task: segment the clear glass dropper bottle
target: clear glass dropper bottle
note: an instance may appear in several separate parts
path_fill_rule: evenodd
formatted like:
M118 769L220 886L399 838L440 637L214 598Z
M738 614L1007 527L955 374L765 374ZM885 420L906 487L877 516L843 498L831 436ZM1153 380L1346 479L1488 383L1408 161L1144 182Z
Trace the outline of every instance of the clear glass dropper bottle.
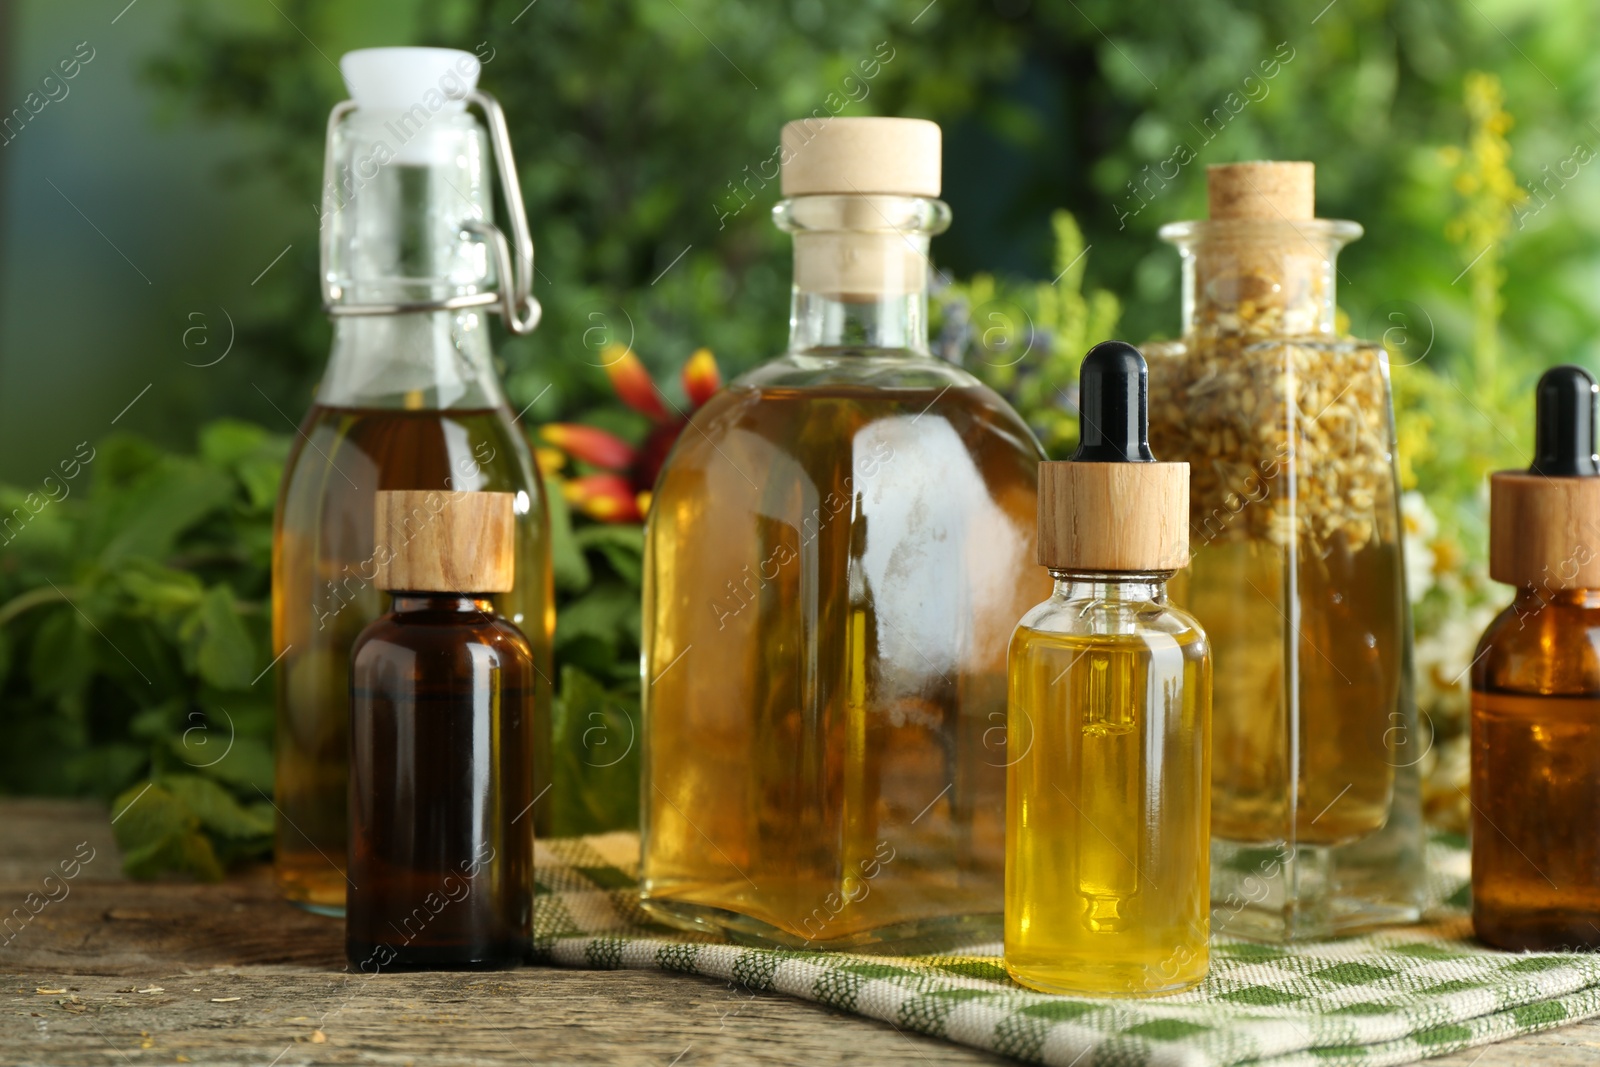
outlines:
M1017 983L1048 992L1108 996L1148 996L1190 988L1208 973L1210 654L1199 623L1167 602L1166 581L1188 562L1188 464L1154 462L1146 438L1146 367L1136 348L1108 340L1087 354L1081 372L1082 443L1072 460L1040 466L1039 559L1056 582L1052 597L1023 616L1011 641L1009 664L1005 964Z

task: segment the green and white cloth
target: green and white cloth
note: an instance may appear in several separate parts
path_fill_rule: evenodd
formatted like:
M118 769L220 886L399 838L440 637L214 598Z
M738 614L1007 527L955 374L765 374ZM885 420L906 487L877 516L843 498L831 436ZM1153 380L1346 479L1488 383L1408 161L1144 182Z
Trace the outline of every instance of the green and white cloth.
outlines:
M637 904L637 835L614 834L539 842L537 851L536 960L574 968L666 970L719 978L742 990L779 992L1028 1062L1087 1067L1214 1067L1247 1063L1283 1067L1399 1064L1600 1015L1600 957L1582 954L1494 952L1472 942L1466 904L1467 854L1460 841L1438 837L1429 846L1438 904L1423 924L1355 938L1285 947L1214 938L1210 976L1197 990L1152 1000L1102 1000L1032 993L1011 982L992 943L959 956L895 957L758 949L676 932L653 923Z

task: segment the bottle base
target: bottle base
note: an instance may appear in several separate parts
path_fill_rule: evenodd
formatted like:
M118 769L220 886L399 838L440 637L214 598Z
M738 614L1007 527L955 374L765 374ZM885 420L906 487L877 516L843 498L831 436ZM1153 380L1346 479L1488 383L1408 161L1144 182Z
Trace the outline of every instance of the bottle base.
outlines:
M1534 910L1512 913L1490 913L1475 907L1473 915L1474 932L1479 940L1491 947L1508 951L1573 952L1600 952L1600 912Z
M970 948L975 945L998 944L1003 934L1003 917L999 914L936 917L910 920L868 930L853 931L810 939L753 917L711 905L668 898L646 896L641 901L642 908L655 919L679 929L727 937L737 943L755 947L827 952L833 951L888 955L919 955Z
M1118 967L1101 961L1066 964L1056 961L1045 963L1018 963L1008 954L1005 963L1006 972L1017 984L1039 992L1062 995L1133 999L1167 996L1195 988L1202 983L1209 972L1208 964L1187 974L1167 976L1152 968L1139 966Z
M307 900L291 900L289 902L300 909L310 913L326 917L343 919L346 915L346 908L342 905L322 904Z
M531 951L531 942L524 940L487 945L463 946L424 946L410 945L397 947L390 944L346 941L347 962L352 969L371 974L400 971L489 971L513 968L526 961Z
M346 913L346 881L344 871L324 862L313 866L302 864L289 864L279 861L274 870L275 881L280 895L289 902L310 913L341 919Z
M1217 936L1280 944L1353 935L1381 927L1417 923L1422 917L1420 849L1391 853L1382 863L1353 861L1361 844L1334 847L1242 844L1213 838L1211 849L1211 932Z

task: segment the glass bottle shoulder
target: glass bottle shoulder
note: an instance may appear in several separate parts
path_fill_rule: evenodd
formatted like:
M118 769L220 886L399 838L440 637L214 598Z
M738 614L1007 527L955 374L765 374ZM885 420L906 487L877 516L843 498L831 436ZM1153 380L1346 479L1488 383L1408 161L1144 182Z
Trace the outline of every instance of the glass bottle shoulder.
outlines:
M1472 687L1479 691L1575 695L1600 694L1600 590L1551 591L1524 591L1488 625L1476 648L1472 676Z
M1086 640L1102 643L1169 647L1173 643L1183 646L1193 657L1207 654L1206 635L1195 618L1164 600L1114 598L1085 593L1058 594L1026 612L1018 625L1013 643L1036 641L1075 643Z
M434 660L432 669L449 669L452 663L504 668L531 664L533 655L530 643L520 629L498 614L420 611L390 612L378 617L361 632L351 649L351 663L358 673L387 661L410 669L421 668L428 659Z
M733 387L793 389L809 387L850 386L884 389L988 389L967 371L942 359L901 349L878 349L842 346L789 352L767 361L735 380Z
M681 434L676 450L711 450L723 436L742 428L768 437L789 432L814 436L826 427L834 431L834 440L848 440L849 433L882 419L900 419L930 433L935 425L948 424L971 446L973 433L990 440L994 456L1006 452L1031 465L1046 458L1033 432L1005 399L963 369L938 358L905 351L840 348L786 353L739 377L690 418L697 431Z

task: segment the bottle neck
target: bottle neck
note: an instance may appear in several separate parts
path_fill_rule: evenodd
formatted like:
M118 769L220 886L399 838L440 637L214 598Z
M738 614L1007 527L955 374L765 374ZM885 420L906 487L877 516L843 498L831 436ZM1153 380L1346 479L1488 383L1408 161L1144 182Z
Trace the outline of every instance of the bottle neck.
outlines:
M1182 326L1185 335L1241 337L1247 341L1269 337L1332 336L1336 331L1336 259L1340 249L1363 232L1358 224L1336 220L1249 220L1184 221L1163 227L1160 236L1177 246L1183 258Z
M422 613L439 614L453 614L478 618L492 615L496 612L492 602L487 595L429 592L393 591L392 596L392 612L399 615Z
M451 312L417 312L391 315L335 316L331 356L317 395L317 402L325 406L397 409L482 409L502 405L503 396L493 362L486 315L480 308Z
M903 350L921 355L930 355L927 319L927 294L925 286L914 293L874 296L804 291L797 286L792 293L790 351L801 352L819 349L863 350ZM800 270L798 250L796 272Z
M326 292L335 306L377 308L479 298L495 285L486 245L467 228L492 219L492 173L484 130L469 113L448 107L429 114L427 107L406 113L356 111L334 129L322 218ZM451 310L334 316L333 351L316 399L325 406L419 409L493 407L503 402L493 365L485 307Z
M875 195L816 195L785 199L773 210L776 224L794 235L794 283L791 307L791 352L865 353L887 351L931 356L928 338L928 252L931 237L948 226L950 210L941 202L926 197Z
M1121 601L1164 605L1167 601L1167 582L1174 573L1169 571L1149 572L1083 572L1051 568L1049 572L1054 580L1053 598L1074 600Z
M1533 610L1548 606L1582 609L1600 609L1600 589L1552 589L1536 584L1522 586L1517 592L1513 603L1520 611Z

